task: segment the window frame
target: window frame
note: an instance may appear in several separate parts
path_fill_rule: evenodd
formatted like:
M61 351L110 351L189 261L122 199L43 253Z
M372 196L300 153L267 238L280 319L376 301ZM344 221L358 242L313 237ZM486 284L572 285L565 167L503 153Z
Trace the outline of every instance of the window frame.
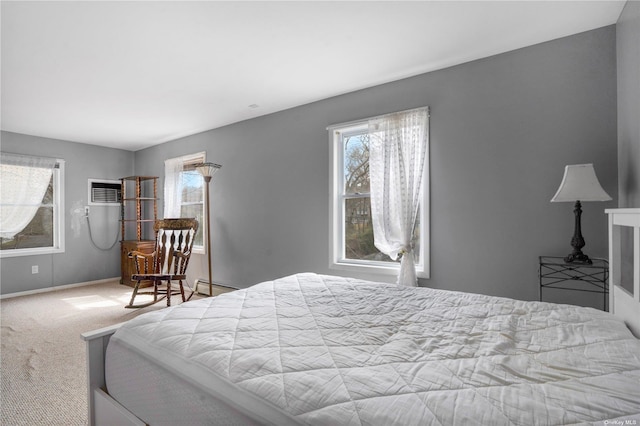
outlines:
M52 176L53 180L53 205L41 204L41 206L52 206L53 220L53 245L46 247L35 247L19 249L0 250L0 258L6 258L27 256L53 254L65 252L65 227L64 202L65 198L64 194L65 184L65 160L57 158L56 165L53 170Z
M183 172L186 171L195 170L195 165L206 162L206 151L195 153L177 157L173 157L182 160ZM192 252L196 254L206 254L206 221L202 220L198 227L202 230L203 240L203 245L201 246L194 244ZM191 205L202 204L202 214L203 220L206 216L205 205L205 193L204 193L206 186L203 178L201 187L202 193L202 203L192 202L183 203L181 199L180 207L187 205Z
M400 263L357 259L347 259L345 253L345 200L351 198L366 197L371 195L346 195L344 189L344 140L343 135L356 134L362 131L368 131L368 121L372 118L332 125L327 128L329 134L330 162L329 176L330 180L330 221L329 244L329 268L336 270L384 275L397 275L400 268ZM416 265L416 273L418 277L427 279L430 277L429 222L429 156L427 151L424 171L421 186L421 200L419 212L420 234L420 256L419 261Z

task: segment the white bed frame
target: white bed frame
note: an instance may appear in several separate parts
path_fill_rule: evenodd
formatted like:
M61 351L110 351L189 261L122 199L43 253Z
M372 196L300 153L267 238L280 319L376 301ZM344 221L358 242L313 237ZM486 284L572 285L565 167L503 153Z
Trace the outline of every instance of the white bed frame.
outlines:
M90 426L130 425L143 426L147 423L139 419L106 393L105 364L105 354L110 338L123 323L81 334L82 339L86 342L87 358L88 411L88 422Z
M635 336L640 338L640 208L634 209L611 209L605 210L609 217L609 257L610 261L609 298L610 313L622 318ZM88 401L89 405L88 418L90 426L133 425L142 426L146 423L139 419L106 393L105 368L105 353L110 337L122 324L112 326L82 334L82 338L86 341L87 355ZM633 295L621 286L622 249L620 243L621 227L630 227L633 231Z
M610 272L609 281L609 312L624 320L628 327L636 337L640 338L640 208L626 208L624 209L608 209L604 211L608 214ZM622 261L625 248L621 247L621 236L623 226L631 229L633 233L631 254L633 267L633 277L622 277ZM621 285L623 278L629 281L633 289L633 295Z

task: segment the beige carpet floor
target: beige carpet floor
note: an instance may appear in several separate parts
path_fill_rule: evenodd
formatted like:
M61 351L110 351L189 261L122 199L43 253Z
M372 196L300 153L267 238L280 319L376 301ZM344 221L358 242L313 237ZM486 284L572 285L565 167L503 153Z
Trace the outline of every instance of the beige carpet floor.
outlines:
M141 314L166 307L166 302L162 301L155 305L137 310L125 309L131 294L131 289L115 280L111 282L7 299L0 301L0 323L1 327L0 344L0 424L9 426L28 425L87 425L86 367L85 342L80 338L81 333L129 320ZM172 305L180 302L179 296L173 296Z

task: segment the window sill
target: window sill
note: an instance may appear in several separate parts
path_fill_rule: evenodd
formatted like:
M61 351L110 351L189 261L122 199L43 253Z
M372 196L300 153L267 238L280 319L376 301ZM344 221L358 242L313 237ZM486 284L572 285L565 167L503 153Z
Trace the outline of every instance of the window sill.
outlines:
M330 269L343 271L356 272L389 276L397 276L399 272L400 266L399 264L385 264L385 262L346 261L339 261L333 262L329 265ZM429 274L422 269L422 265L416 265L416 274L418 278L429 278Z
M26 249L8 250L4 250L0 251L0 258L6 258L27 256L42 255L63 253L65 252L64 248L54 248L49 247L45 248L32 248Z

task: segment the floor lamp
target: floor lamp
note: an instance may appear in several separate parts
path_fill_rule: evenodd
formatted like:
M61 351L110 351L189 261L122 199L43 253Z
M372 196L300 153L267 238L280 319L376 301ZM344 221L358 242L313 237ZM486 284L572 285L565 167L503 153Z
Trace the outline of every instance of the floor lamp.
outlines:
M208 274L209 296L213 296L212 267L211 252L210 229L210 213L209 190L209 185L213 175L221 168L221 165L213 163L202 163L195 166L196 170L203 176L205 183L205 194L206 216L205 235L206 241L206 250L208 262Z

